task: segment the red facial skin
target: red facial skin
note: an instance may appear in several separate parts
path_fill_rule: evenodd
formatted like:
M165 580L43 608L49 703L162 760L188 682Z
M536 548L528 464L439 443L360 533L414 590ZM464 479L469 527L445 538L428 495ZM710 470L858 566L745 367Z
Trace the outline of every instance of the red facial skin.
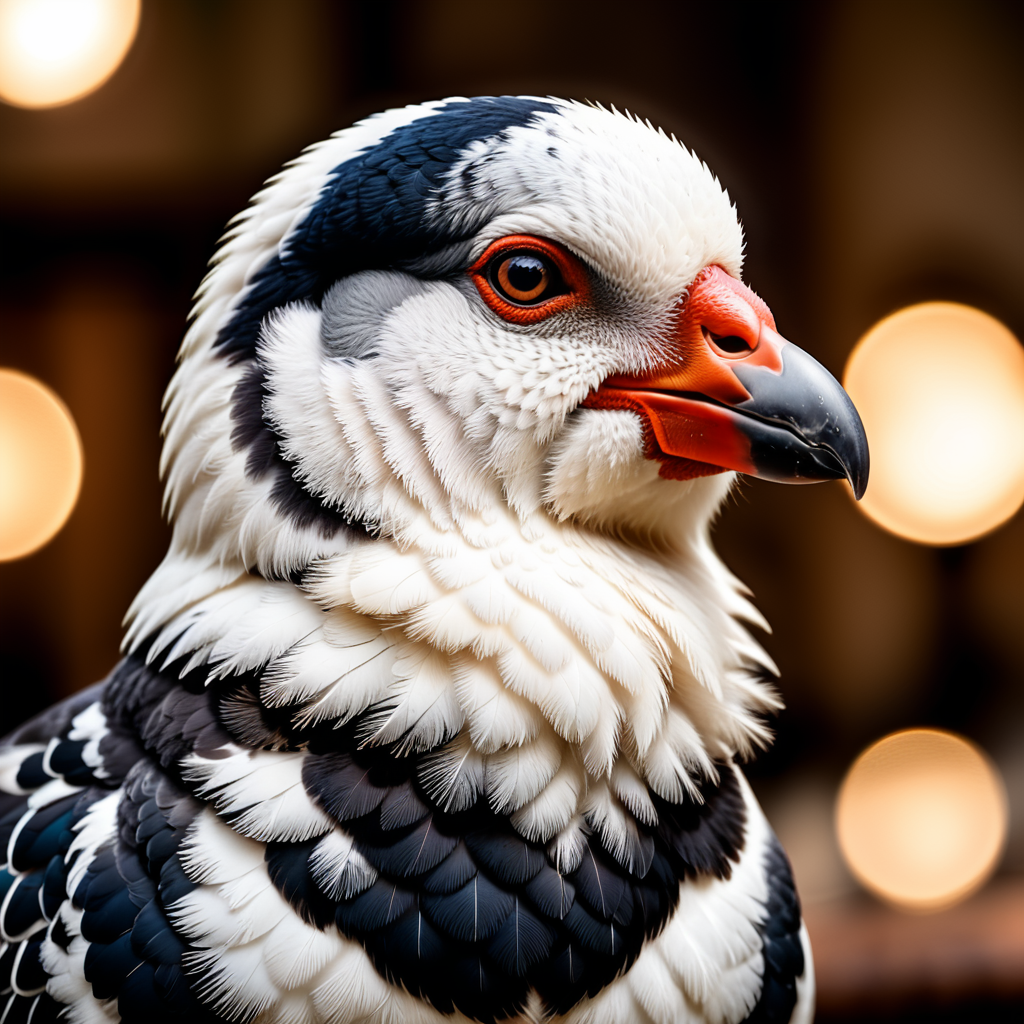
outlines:
M732 369L739 361L782 373L781 346L787 343L777 332L771 311L757 295L718 266L709 266L698 275L678 312L660 364L644 374L610 376L580 404L585 408L626 409L637 413L643 424L646 457L662 462L660 476L683 480L732 470L753 473L749 438L736 427L735 416L713 402L732 407L751 398ZM555 313L590 301L590 287L587 273L576 257L559 244L539 237L515 235L493 242L468 271L489 309L511 323L524 324L536 323ZM509 302L490 285L486 269L497 256L526 249L547 256L557 266L568 291L534 305L522 306ZM714 402L683 396L680 392L705 396ZM727 348L715 343L715 337L726 340Z
M679 480L731 470L753 473L749 438L735 427L735 416L720 406L678 393L698 394L732 407L751 398L732 368L740 362L782 373L781 347L787 343L777 332L771 311L755 293L719 267L711 265L698 276L678 314L663 363L649 372L637 375L609 377L581 403L584 407L629 409L637 413L643 422L647 457L663 462L659 475ZM710 335L723 339L739 339L747 348L737 352L720 347Z

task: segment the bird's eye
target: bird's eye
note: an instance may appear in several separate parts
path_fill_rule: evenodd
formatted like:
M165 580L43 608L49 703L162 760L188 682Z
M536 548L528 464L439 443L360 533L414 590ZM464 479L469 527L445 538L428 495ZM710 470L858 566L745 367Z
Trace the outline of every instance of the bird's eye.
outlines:
M534 305L561 293L561 279L556 267L545 256L532 252L526 251L499 256L490 262L490 277L492 286L507 300L520 305Z
M525 325L535 323L588 300L590 293L589 275L579 258L557 243L537 236L512 235L493 242L468 271L486 305L495 313L510 323Z

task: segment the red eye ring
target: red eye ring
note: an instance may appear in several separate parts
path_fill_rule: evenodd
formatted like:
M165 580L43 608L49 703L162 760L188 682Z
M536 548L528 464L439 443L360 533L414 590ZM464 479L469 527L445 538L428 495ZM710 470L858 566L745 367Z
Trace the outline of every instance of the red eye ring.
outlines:
M507 321L518 324L529 324L541 321L554 314L581 304L589 297L589 280L580 260L559 244L536 236L512 235L498 240L491 244L468 271L484 301L491 310ZM488 271L496 259L523 251L536 253L551 262L557 269L567 290L534 305L521 305L511 302L499 293L491 284Z

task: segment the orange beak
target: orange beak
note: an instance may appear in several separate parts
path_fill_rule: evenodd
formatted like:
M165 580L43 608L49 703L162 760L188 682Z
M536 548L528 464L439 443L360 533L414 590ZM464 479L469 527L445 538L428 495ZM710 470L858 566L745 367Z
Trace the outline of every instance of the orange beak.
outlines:
M584 407L626 409L638 414L643 424L648 457L662 462L661 476L682 479L730 470L781 482L802 483L847 478L859 499L867 485L869 458L866 437L858 413L842 387L821 364L778 334L771 311L755 293L714 265L697 277L680 311L664 356L653 370L635 375L610 376L582 402Z

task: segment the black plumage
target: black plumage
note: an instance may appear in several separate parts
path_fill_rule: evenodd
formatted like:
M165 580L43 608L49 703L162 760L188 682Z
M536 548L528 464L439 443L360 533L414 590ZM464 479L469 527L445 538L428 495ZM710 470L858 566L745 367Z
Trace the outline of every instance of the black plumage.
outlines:
M44 993L27 997L14 992L11 996L0 995L0 1018L6 1024L40 1024L56 1021L60 1007Z
M185 1019L203 1021L217 1019L202 1006L186 976L182 959L188 945L176 932L166 914L167 906L196 887L183 872L177 854L181 842L200 805L153 763L144 759L132 769L124 784L124 797L118 807L117 841L97 851L74 895L76 905L82 908L81 933L91 944L86 954L85 972L96 993L109 992L118 997L119 1012L125 1024L167 1024Z
M11 978L20 945L15 943L5 943L0 950L0 993L10 987L11 983Z
M0 871L0 888L11 890L0 924L9 940L6 957L0 959L0 974L11 972L11 980L23 994L44 987L47 978L40 956L45 936L66 953L71 942L59 907L70 897L81 914L78 929L88 944L83 968L97 998L117 998L121 1019L128 1024L173 1024L183 1019L206 1021L215 1019L199 1002L183 971L182 956L187 946L175 932L164 910L167 902L194 888L177 861L177 848L200 805L146 757L135 762L124 780L124 794L118 805L116 836L94 852L73 894L67 892L68 873L75 861L65 862L73 836L94 804L121 780L100 777L80 759L84 743L55 736L44 779L32 776L43 785L56 778L85 787L30 811L24 796L0 825L10 836L20 821L9 867ZM18 995L7 1011L9 1019L55 1020L60 1006L44 993L37 998ZM68 731L74 714L49 715ZM130 679L140 678L134 666L125 666ZM94 701L104 695L95 689L89 692ZM75 699L76 715L84 702ZM149 694L165 687L150 685Z
M63 1006L56 1001L46 993L40 993L31 1003L26 1020L31 1024L56 1024L63 1019Z
M14 871L25 871L49 862L52 857L66 848L71 835L70 828L73 821L79 794L75 793L39 809L26 821L14 839L10 854L10 865Z
M450 894L463 887L468 880L476 876L477 867L464 841L459 841L448 856L432 871L423 878L423 888L426 893L443 895Z
M527 978L529 969L548 954L555 939L555 929L532 910L526 900L515 896L511 911L487 946L487 953L490 959L508 975L518 978Z
M494 883L484 874L477 872L459 889L446 895L424 894L421 898L421 907L437 927L450 938L464 942L476 943L496 933L515 906L515 896Z
M265 858L269 877L276 887L309 924L324 928L333 922L336 908L334 903L318 889L311 874L310 857L319 840L315 839L300 843L270 843L266 845Z
M545 863L537 874L524 886L524 891L531 901L547 917L562 920L570 910L575 900L575 884L549 863Z
M39 894L43 880L43 872L37 870L17 877L8 892L0 919L0 928L9 941L18 941L26 936L39 925L43 923Z
M352 722L349 753L310 754L302 774L309 794L354 837L358 851L380 875L363 893L336 901L338 928L365 945L381 972L429 998L440 1009L451 1005L482 1020L497 1020L501 1006L521 1005L532 985L552 1007L570 1008L587 992L598 991L637 956L645 940L658 932L676 903L680 878L706 876L726 878L743 845L744 810L733 768L722 765L720 785L705 784L705 801L673 806L661 800L658 826L636 825L649 854L624 867L594 834L587 836L579 865L571 872L559 872L542 844L529 842L513 830L507 818L480 804L458 814L444 811L420 783L422 754L403 753L398 746L358 747L359 722ZM443 943L448 961L469 959L478 965L464 974L474 980L468 988L422 970L424 926L429 925L430 940ZM301 876L293 862L274 882L307 920L323 915L310 904L310 869L299 886L290 880ZM484 975L499 986L503 998L486 1009L478 985ZM404 946L418 935L421 954L413 957ZM344 730L334 730L337 744L345 745Z
M44 769L44 751L39 751L30 755L22 762L16 777L17 784L23 790L33 790L46 784L51 778Z
M768 890L765 919L758 927L763 940L764 971L763 986L756 1005L742 1024L784 1024L790 1020L797 1000L797 980L805 974L805 957L800 937L801 921L800 903L787 856L776 837L772 835L764 856Z
M93 767L85 762L83 755L87 741L64 739L55 744L49 752L48 767L50 771L60 776L71 785L91 785L97 782Z

